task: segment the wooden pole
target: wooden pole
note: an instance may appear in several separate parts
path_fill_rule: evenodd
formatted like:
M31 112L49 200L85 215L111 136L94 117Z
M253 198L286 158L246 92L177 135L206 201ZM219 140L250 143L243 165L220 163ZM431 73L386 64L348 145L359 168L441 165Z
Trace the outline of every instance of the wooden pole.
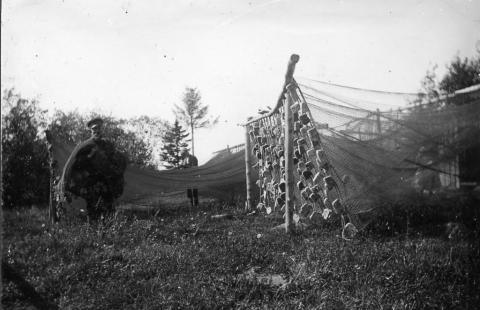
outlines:
M286 185L285 208L285 225L286 233L291 233L292 231L291 222L292 224L292 218L294 195L294 182L293 171L294 167L293 160L293 116L290 108L293 103L293 99L289 92L287 92L287 97L284 103L285 123L285 149L284 153L285 157L285 181ZM288 84L290 85L286 87L289 87L293 84Z
M295 68L296 64L299 60L299 56L295 54L291 54L286 73L285 78L285 82L279 97L277 101L277 103L273 110L270 111L267 115L263 115L259 117L252 119L251 119L244 124L252 124L262 119L264 119L274 115L279 112L282 107L284 106L284 102L286 90L286 86L292 82L293 82L293 75Z
M54 200L54 189L55 167L55 162L53 154L52 136L49 130L46 130L45 133L47 142L47 146L49 161L49 219L51 224L55 224L58 220L56 210L56 204Z
M381 126L380 115L380 111L377 107L376 114L377 130L378 136L380 136L381 132Z
M1 262L3 266L3 260L5 256L3 254L3 246L4 242L3 238L4 234L4 230L3 205L3 150L1 140L0 142L0 222L0 253L2 254L0 258L0 262ZM3 300L3 281L0 281L0 300ZM0 268L0 279L1 279L5 278L4 277L2 269L4 268ZM2 114L0 108L0 119L3 119Z
M285 207L285 227L286 233L292 233L293 229L291 225L292 221L294 197L294 182L293 171L294 167L293 162L293 116L290 108L293 103L293 100L290 92L295 90L295 86L293 82L293 76L296 64L299 60L299 56L295 54L292 54L289 61L285 78L284 90L286 94L286 98L284 102L285 126L284 130L285 138L284 154L285 158L285 180L286 184ZM281 94L279 100L281 100L283 96Z
M249 132L249 127L247 124L245 127L245 160L246 182L246 211L251 211L252 209L252 195L251 168L251 150Z
M194 128L192 123L191 128L191 132L192 138L191 136L192 148L192 155L195 156L194 149Z
M49 185L49 219L51 224L54 224L56 221L56 215L55 213L53 197L54 193L53 188L54 184L53 179L53 172L52 174L53 167L53 163L51 157L50 160L50 166Z

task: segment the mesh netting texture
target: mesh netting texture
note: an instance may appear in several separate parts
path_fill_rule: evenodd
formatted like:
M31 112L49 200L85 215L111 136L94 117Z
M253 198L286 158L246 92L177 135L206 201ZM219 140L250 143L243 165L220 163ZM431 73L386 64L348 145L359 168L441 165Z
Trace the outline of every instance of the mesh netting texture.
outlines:
M158 171L140 168L133 165L128 165L124 173L124 182L123 193L118 199L118 203L147 203L159 197L182 193L189 188L196 188L201 190L202 195L217 197L222 199L231 198L233 190L236 195L244 195L245 191L245 173L244 152L240 151L235 153L225 152L219 154L203 165L186 169L178 170L177 169ZM55 140L53 142L53 156L57 162L57 166L61 168L60 174L64 174L65 170L69 168L65 166L75 147Z
M374 217L374 212L378 206L415 196L419 192L433 192L445 189L457 189L461 181L480 176L477 164L466 171L461 170L461 160L468 154L479 157L480 111L480 85L424 104L408 105L419 95L380 92L380 100L362 100L333 95L334 91L325 91L301 83L292 96L297 99L291 108L294 119L294 162L295 196L293 206L294 220L307 222L318 218L329 219L332 214L340 214L357 229L363 229ZM258 208L267 212L284 211L285 193L284 123L281 108L278 112L250 124L250 137L253 147L251 151L256 159L260 178L257 184L262 192ZM381 103L388 96L388 106L392 107L389 111L371 110L366 107ZM365 91L361 90L360 98L365 97Z
M419 94L390 93L349 88L340 90L338 84L329 88L314 81L299 83L290 94L294 100L290 109L293 116L294 169L293 217L296 223L329 219L338 214L357 229L362 229L372 220L375 209L384 202L391 202L408 197L413 193L430 192L446 189L457 189L464 181L477 181L480 172L477 164L466 169L461 167L472 157L480 158L480 84L427 103L412 104ZM245 161L245 151L253 156L252 168L256 173L253 180L258 186L258 208L267 213L277 212L284 213L285 201L285 119L283 106L279 104L277 109L265 116L249 122L246 126L251 146L250 150L240 148L235 152L220 152L203 166L188 169L156 171L141 169L132 165L127 166L124 175L124 189L118 201L131 203L150 201L155 197L166 196L181 192L188 188L199 188L204 195L225 198L233 193L244 196L246 190ZM74 148L66 143L54 141L53 152L59 167L63 167ZM387 111L373 108L375 106L387 106Z

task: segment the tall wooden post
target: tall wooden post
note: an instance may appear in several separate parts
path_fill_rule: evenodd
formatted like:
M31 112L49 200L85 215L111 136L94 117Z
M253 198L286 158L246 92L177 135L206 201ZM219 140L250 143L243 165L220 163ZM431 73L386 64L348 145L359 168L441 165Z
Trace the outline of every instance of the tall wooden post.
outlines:
M195 156L194 149L194 128L192 123L191 128L191 143L192 147L191 152L192 150L192 155Z
M376 117L377 131L378 137L380 136L381 132L381 126L380 115L380 111L377 107L376 113Z
M47 147L49 158L49 217L50 223L54 224L58 221L56 209L56 204L54 200L54 189L55 167L55 160L53 154L52 136L49 130L46 130L45 132L47 143Z
M3 208L3 150L1 140L0 142L0 222L1 220L0 229L0 253L4 254L3 249L4 240L3 239L4 233ZM3 270L2 272L3 258L3 254L1 258L0 256L0 279L4 279ZM3 301L3 281L0 281L0 297ZM4 119L2 117L1 108L0 111L0 119Z
M285 228L287 233L291 233L292 229L291 225L292 221L293 206L294 194L294 182L293 171L294 167L293 160L293 117L292 112L290 108L293 103L292 97L288 91L287 93L287 97L284 103L285 123L284 133L285 135L285 149L284 153L285 159L285 181L286 185L285 212ZM286 87L290 87L293 85L291 83Z
M293 160L293 115L290 108L293 103L293 99L289 92L294 92L296 86L293 79L293 72L294 74L296 64L299 60L299 56L295 54L291 54L286 73L285 75L284 94L286 93L286 98L284 101L285 125L284 131L285 137L284 153L285 159L285 181L286 185L285 206L285 228L287 233L291 233L293 230L292 223L292 219L294 203L294 182L293 171L294 167ZM280 99L283 97L281 94Z
M252 195L251 168L251 147L249 133L249 126L245 124L245 160L246 182L246 211L251 211L252 209Z

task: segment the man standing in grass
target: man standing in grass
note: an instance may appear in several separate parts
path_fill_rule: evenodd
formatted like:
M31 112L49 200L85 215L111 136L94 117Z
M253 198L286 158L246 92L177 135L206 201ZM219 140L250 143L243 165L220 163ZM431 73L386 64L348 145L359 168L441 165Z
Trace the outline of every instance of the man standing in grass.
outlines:
M116 150L114 144L103 137L103 120L100 118L94 118L86 124L91 132L91 137L77 146L68 159L63 171L62 178L62 191L70 193L85 199L87 206L86 206L89 219L96 220L102 216L106 216L114 211L113 201L123 193L124 179L123 175L126 168L127 162L126 158Z
M185 169L198 166L198 162L197 158L193 155L192 156L186 148L182 152L182 157L183 161L181 167ZM196 188L188 188L187 191L187 196L189 199L192 207L196 206L197 208L198 206L198 189Z

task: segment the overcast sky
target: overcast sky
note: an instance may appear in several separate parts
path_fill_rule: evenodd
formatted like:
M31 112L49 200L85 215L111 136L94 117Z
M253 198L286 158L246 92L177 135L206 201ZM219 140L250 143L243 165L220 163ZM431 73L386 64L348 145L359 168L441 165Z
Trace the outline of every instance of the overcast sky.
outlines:
M2 89L13 87L27 98L38 97L44 108L69 110L77 108L81 111L99 110L123 117L147 114L173 121L172 104L180 104L185 86L197 87L214 115L220 115L220 122L214 129L198 130L196 152L201 162L206 161L215 150L243 142L243 130L236 125L257 112L257 108L274 105L279 93L290 54L297 53L301 56L295 75L351 86L399 92L417 92L424 73L435 64L439 64L438 74L445 72L444 66L456 55L473 56L480 47L480 1L456 0L349 1L291 0L210 1L204 0L189 1L49 0L3 0L2 5Z

